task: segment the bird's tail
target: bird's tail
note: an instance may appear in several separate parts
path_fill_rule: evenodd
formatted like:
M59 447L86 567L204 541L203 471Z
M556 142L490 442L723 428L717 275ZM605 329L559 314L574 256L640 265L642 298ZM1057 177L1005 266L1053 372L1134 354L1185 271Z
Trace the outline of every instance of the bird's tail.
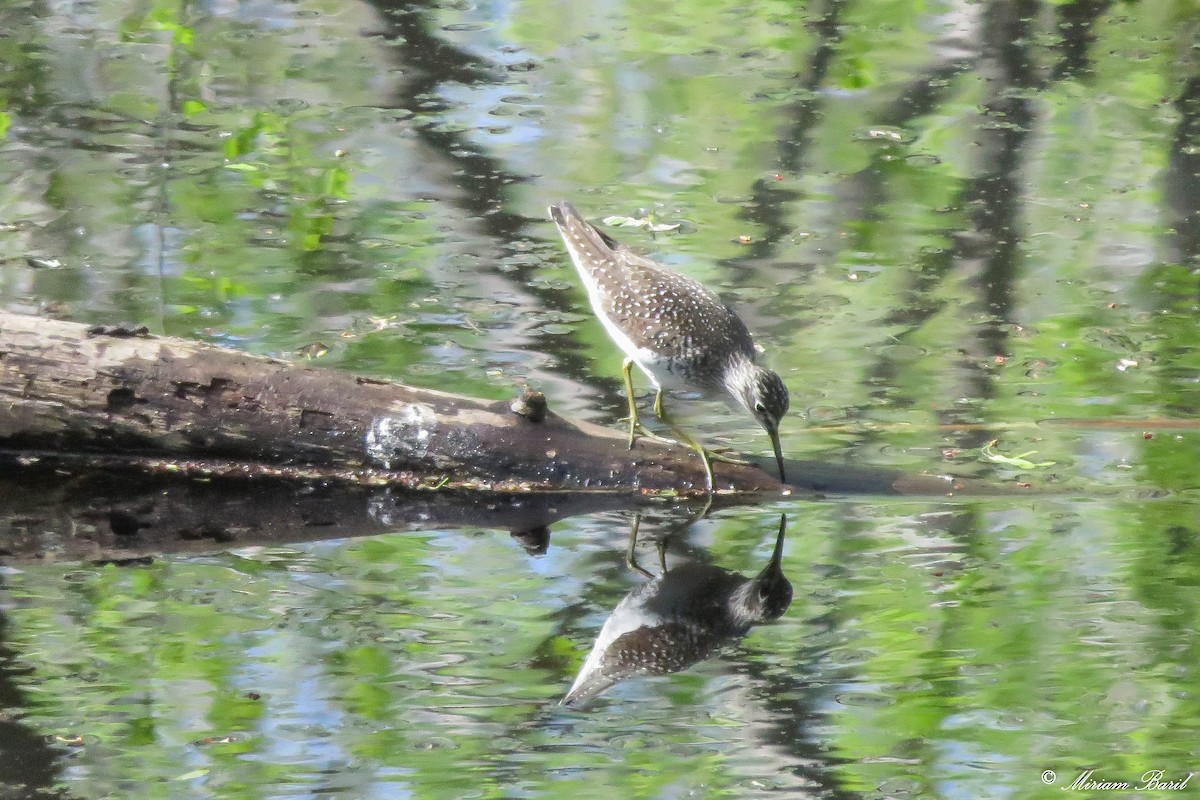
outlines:
M618 682L620 677L601 674L595 674L585 677L581 675L565 696L559 701L560 705L579 708L585 705L598 695Z
M584 262L596 263L607 258L621 247L619 244L583 218L572 204L566 201L551 205L548 209L551 219L556 225L570 254L574 257L583 257Z

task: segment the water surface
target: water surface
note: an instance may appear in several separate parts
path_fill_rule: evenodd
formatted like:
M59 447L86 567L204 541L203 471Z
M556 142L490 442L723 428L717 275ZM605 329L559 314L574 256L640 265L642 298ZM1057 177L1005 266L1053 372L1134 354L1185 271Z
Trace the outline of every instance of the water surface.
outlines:
M0 1L0 302L8 310L100 323L134 322L157 332L288 357L446 390L502 399L528 381L562 414L611 425L623 411L619 355L595 320L544 211L548 202L568 198L590 218L651 215L679 231L611 230L615 236L721 291L738 309L791 389L793 410L780 431L789 457L985 478L1011 492L995 499L835 497L721 512L687 526L685 513L658 509L639 554L654 564L653 538L671 529L667 565L696 560L751 576L767 562L780 512L789 518L783 566L795 592L786 614L683 673L624 680L582 710L558 706L609 612L645 578L623 565L630 516L616 512L557 523L545 555L531 555L502 531L442 529L116 565L12 563L0 591L0 797L551 797L599 791L629 797L1056 797L1081 774L1134 783L1149 769L1180 780L1198 767L1196 417L1200 103L1194 3L611 3L217 3L140 6L104 1L69 6ZM707 441L766 456L770 446L755 424L718 403L671 397L674 412Z

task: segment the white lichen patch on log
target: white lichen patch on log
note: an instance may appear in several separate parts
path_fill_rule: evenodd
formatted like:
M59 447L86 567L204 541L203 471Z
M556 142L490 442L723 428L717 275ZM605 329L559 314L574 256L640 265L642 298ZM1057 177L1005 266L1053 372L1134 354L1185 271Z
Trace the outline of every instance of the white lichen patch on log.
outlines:
M394 462L407 463L414 459L424 457L428 452L431 439L438 427L437 413L429 405L414 403L400 406L393 415L376 418L371 422L365 438L366 455L369 460L386 469L392 469Z

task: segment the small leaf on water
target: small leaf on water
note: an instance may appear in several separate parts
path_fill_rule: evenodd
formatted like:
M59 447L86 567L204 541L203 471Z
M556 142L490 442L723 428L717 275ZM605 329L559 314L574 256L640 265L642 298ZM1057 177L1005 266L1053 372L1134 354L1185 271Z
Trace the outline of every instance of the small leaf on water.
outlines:
M208 774L210 770L206 768L200 768L176 777L175 780L180 781L190 781L204 776Z
M616 227L642 227L651 232L660 232L676 230L681 226L681 223L675 223L671 224L654 222L653 217L644 217L638 218L623 216L609 216L602 220L604 224Z
M637 227L648 224L649 220L646 218L636 218L625 216L609 216L602 220L604 224L617 227L622 227L626 226Z
M300 355L310 359L322 357L329 352L329 348L321 342L312 342L299 349L297 352Z
M994 447L999 440L992 440L980 450L984 459L993 463L1001 464L1020 469L1035 469L1053 466L1056 462L1051 461L1035 462L1028 461L1027 457L1037 453L1033 450L1013 456L1008 456L995 451Z

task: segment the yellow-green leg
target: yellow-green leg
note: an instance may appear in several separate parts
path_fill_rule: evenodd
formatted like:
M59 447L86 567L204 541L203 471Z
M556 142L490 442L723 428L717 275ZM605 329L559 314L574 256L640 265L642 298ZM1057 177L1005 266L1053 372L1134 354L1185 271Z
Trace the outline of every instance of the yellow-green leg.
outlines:
M726 463L745 466L752 463L750 461L730 456L716 450L709 450L709 456L712 460Z
M656 576L637 563L635 551L640 522L640 513L635 512L634 520L631 526L626 555L626 566L652 579ZM666 550L666 538L658 540L656 545L659 558L660 574L665 574L666 570L665 554Z
M677 444L673 441L657 435L645 427L640 421L635 403L631 372L634 361L626 357L623 363L623 377L627 398L629 415L627 419L630 423L628 448L632 449L638 432L646 437L670 444ZM662 389L659 388L655 402L655 410L660 419Z
M738 465L749 465L751 462L725 455L719 452L705 449L708 459ZM670 423L666 418L662 403L663 392L660 387L655 397L654 410L657 418L671 426L676 433L680 433L677 427ZM689 440L687 441L694 449L701 446Z
M623 373L625 388L627 395L630 427L629 430L629 440L628 444L629 450L633 448L637 428L642 427L639 419L634 397L631 373L633 362L631 358L625 358L623 365ZM635 529L634 533L636 533L636 524Z
M640 524L640 513L635 513L634 521L631 526L628 544L626 554L626 566L635 570L647 577L653 579L654 575L644 568L639 565L636 560L635 550L638 532Z
M701 458L706 473L706 488L710 494L714 492L715 480L709 453L705 448L684 431L672 422L666 415L662 405L662 392L661 387L656 396L654 407L657 418L669 427L683 443L695 451Z

